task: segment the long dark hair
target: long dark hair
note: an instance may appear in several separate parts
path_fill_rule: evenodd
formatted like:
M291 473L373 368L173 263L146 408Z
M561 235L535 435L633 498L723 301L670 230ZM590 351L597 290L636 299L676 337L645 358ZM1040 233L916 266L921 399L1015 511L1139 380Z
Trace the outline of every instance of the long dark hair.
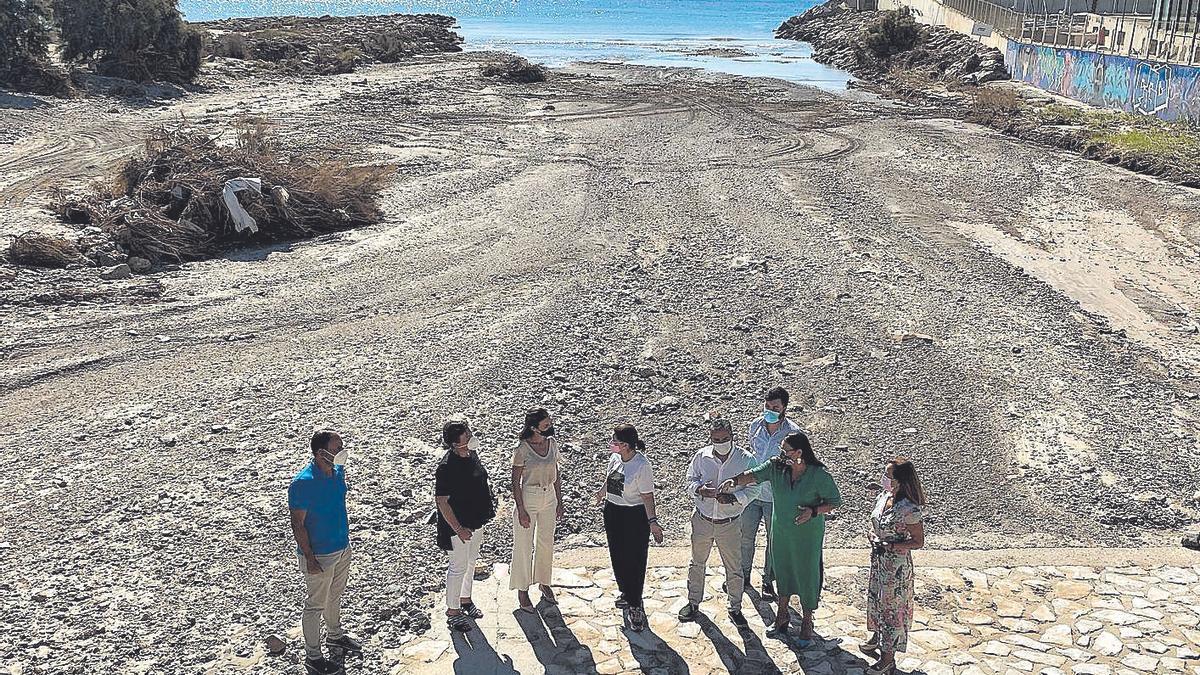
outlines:
M906 499L915 505L921 506L926 504L926 496L914 466L907 458L897 457L890 464L892 468L892 479L899 485L897 496Z
M633 449L637 451L644 451L646 447L645 443L639 439L638 433L635 427L630 424L623 424L618 426L614 429L613 436L616 440L626 443Z
M784 443L790 447L801 451L801 458L807 466L825 467L825 466L816 456L812 448L809 440L806 434L797 432L789 435L784 439ZM777 457L778 466L785 466L782 461L782 456Z
M524 418L524 426L519 435L519 440L527 440L532 437L537 427L543 420L547 419L550 415L546 408L538 407L529 409Z

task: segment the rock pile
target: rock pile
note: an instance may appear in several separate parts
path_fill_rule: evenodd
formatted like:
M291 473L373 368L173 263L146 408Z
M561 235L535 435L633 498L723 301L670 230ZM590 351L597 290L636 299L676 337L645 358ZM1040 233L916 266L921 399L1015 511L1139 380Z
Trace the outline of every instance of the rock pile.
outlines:
M919 25L915 46L886 58L879 58L864 46L864 38L887 12L868 11L860 12L852 10L840 0L828 1L786 21L776 31L776 38L806 41L813 45L815 60L850 72L862 79L881 84L897 84L897 72L908 72L934 82L976 84L1010 78L1000 51L972 40L969 36L941 26Z
M231 18L196 24L213 34L208 47L211 56L266 62L278 65L289 72L328 74L352 71L356 65L367 63L394 63L417 55L460 51L463 38L453 31L455 18L433 14L393 14L378 16L352 16Z

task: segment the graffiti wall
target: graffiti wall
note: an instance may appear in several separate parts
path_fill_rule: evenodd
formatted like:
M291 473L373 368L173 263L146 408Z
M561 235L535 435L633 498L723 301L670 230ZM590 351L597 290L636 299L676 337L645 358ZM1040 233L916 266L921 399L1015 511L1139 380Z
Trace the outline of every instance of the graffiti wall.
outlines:
M1009 41L1006 57L1013 78L1066 97L1103 107L1156 116L1165 120L1200 121L1200 67L1162 64L1124 56L1107 55L1071 49L1025 44Z

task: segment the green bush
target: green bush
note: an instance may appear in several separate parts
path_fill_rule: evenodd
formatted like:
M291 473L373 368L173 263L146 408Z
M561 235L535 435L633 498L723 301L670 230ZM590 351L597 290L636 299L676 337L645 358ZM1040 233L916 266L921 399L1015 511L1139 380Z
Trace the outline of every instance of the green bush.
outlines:
M48 49L51 30L51 14L47 0L0 0L0 86L41 93L62 94L71 88L65 73L50 63Z
M199 71L203 54L203 32L185 25L177 8L177 0L53 0L53 7L62 37L61 51L64 59L91 64L98 74L143 81L160 80L187 82L194 80Z
M897 54L911 50L918 44L920 36L919 28L911 9L906 5L897 10L880 11L874 22L868 27L863 39L864 46L877 57L885 59Z

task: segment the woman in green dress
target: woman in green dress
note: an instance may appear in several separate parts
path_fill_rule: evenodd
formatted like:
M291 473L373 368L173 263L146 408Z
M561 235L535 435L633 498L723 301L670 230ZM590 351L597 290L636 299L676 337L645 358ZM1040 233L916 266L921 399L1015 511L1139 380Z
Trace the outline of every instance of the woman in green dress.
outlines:
M786 637L790 621L789 605L792 596L798 596L803 612L800 647L809 646L813 636L813 612L818 607L823 581L823 543L826 515L843 503L839 491L831 475L816 457L807 436L801 432L787 436L782 442L779 455L725 483L722 487L727 490L743 484L770 482L775 497L770 532L770 562L775 572L779 607L773 627L767 634L770 638Z

